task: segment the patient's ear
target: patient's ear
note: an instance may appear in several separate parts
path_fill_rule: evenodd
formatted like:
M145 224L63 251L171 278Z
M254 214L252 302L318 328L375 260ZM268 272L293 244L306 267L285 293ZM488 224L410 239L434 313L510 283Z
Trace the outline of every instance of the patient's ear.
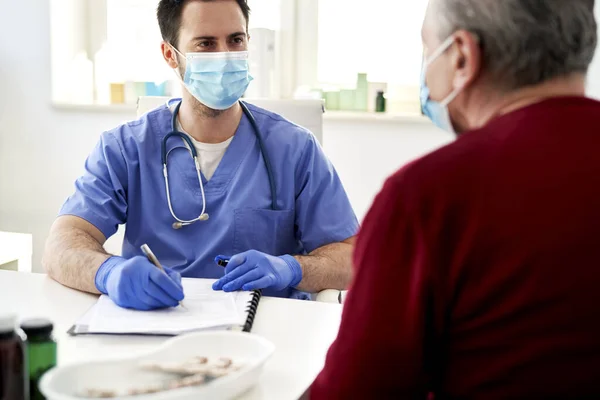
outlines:
M460 30L454 33L455 45L458 50L454 54L453 62L455 63L457 73L455 75L453 85L454 88L463 88L474 82L480 73L482 61L482 53L478 38L470 32L464 30Z

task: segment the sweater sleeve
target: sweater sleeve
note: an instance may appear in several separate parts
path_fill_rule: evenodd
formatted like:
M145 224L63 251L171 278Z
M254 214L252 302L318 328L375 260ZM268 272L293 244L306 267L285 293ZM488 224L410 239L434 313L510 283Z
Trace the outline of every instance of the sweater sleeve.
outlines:
M427 297L427 255L421 227L416 212L410 212L410 185L403 185L401 173L387 181L366 218L358 239L354 257L355 271L354 281L345 304L340 331L327 356L326 365L310 389L310 399L381 398L426 398L425 348Z

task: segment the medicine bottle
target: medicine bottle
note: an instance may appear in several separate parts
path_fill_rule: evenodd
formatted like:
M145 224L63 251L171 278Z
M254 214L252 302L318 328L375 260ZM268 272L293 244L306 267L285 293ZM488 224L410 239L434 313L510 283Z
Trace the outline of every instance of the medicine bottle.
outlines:
M57 346L55 341L52 336L53 325L49 320L43 319L34 319L22 321L21 328L27 336L26 347L27 347L29 378L29 391L31 400L44 400L45 398L39 390L39 382L43 374L56 365L57 353Z
M376 99L376 108L375 112L382 113L386 112L386 102L385 93L382 91L378 91Z
M12 315L0 315L0 400L24 400L28 399L28 383L26 377L26 355L24 341L20 334L15 330L16 324L16 316Z

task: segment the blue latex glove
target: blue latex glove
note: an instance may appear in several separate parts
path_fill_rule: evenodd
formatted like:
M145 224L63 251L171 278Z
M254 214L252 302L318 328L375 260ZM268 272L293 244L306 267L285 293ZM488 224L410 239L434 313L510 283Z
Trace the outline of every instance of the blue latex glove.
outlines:
M155 266L144 257L139 256L128 260L120 257L111 257L102 264L95 277L95 285L100 292L107 295L118 305L122 307L140 310L150 310L177 306L184 297L180 274L168 268L163 272Z
M225 269L225 275L213 284L213 289L228 292L243 290L247 291L270 288L277 290L282 290L289 287L294 287L299 284L302 279L302 270L298 261L290 255L286 255L279 257L272 256L253 250L233 256ZM216 260L225 258L222 256L218 256Z

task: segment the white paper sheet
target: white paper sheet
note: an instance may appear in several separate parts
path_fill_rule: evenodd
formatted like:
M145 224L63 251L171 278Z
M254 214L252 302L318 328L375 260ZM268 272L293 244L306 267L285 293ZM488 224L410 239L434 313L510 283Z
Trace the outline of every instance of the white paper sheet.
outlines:
M118 306L107 296L101 296L97 303L90 311L88 333L129 333L152 334L178 334L186 332L211 328L243 325L246 318L245 307L251 299L251 293L245 292L228 293L212 290L212 280L184 279L182 283L184 288L185 297L183 305L175 308L151 311L140 311L125 309Z

